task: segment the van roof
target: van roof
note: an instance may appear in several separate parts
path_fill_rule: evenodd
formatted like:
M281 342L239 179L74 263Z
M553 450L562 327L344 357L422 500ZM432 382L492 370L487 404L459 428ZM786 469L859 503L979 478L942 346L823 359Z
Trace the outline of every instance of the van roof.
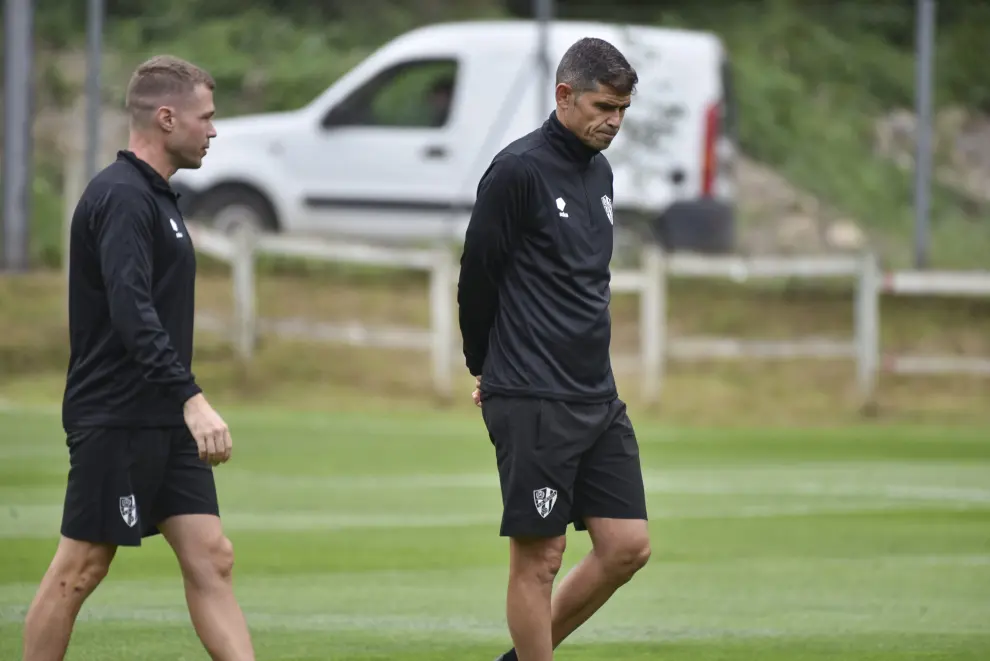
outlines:
M477 20L442 22L419 27L398 37L393 43L414 49L424 45L458 48L468 45L490 46L497 42L500 47L513 46L523 46L531 43L536 35L535 29L540 23L534 20ZM640 33L651 33L668 41L678 41L684 46L697 48L702 45L721 51L721 40L714 34L709 32L634 24L623 24L585 21L553 20L550 25L553 33L567 40L574 41L589 35L605 32L629 30Z

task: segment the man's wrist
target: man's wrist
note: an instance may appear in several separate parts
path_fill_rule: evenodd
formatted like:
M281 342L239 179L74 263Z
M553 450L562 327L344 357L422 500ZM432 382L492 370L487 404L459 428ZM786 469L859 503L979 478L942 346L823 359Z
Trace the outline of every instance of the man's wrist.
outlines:
M187 411L191 409L200 408L206 403L205 398L202 392L197 392L183 402L183 410Z

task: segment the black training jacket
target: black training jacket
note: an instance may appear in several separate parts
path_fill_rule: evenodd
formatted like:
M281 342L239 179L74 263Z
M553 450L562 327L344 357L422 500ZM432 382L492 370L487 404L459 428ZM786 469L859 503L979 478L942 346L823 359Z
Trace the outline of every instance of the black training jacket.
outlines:
M129 151L120 151L116 161L97 174L84 191L71 220L69 276L69 320L70 356L63 405L63 425L66 430L96 426L119 427L166 427L183 425L182 404L200 391L191 372L196 264L195 251L176 204L177 198L164 178Z
M554 112L540 128L508 145L496 155L481 180L464 243L458 287L459 320L467 366L472 375L482 375L482 392L580 402L606 402L617 396L610 360L610 263L613 247L612 197L613 173L604 155L586 146L559 122Z

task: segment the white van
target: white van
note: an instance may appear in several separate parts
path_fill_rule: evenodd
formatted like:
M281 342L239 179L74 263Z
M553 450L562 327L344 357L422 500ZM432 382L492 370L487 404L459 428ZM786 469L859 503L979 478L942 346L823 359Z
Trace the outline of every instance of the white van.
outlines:
M732 102L725 49L717 36L702 32L585 22L554 21L543 35L536 21L448 22L416 29L387 43L304 107L290 112L252 115L216 121L217 135L201 170L182 170L173 177L185 214L213 222L224 229L242 221L270 231L345 235L400 240L463 236L479 180L494 154L509 142L541 125L554 108L553 78L557 64L569 46L584 36L602 37L617 47L637 70L641 79L619 136L606 153L615 173L616 226L619 230L663 218L673 223L672 210L705 235L691 240L705 244L725 243L732 221ZM546 36L549 70L541 67L542 36Z

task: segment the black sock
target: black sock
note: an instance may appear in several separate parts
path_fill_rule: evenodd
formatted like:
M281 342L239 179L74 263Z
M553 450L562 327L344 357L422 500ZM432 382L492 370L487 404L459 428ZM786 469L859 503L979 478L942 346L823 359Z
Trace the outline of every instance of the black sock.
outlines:
M502 656L500 661L518 661L518 657L514 648L512 648L506 653Z

